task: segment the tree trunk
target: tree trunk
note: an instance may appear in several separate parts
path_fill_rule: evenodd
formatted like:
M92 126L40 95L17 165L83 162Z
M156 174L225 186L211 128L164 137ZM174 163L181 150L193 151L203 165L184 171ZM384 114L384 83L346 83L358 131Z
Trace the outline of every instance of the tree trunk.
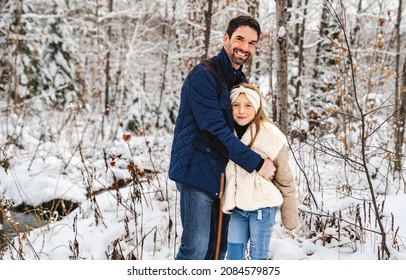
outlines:
M3 214L4 210L3 209L3 204L1 200L0 203L0 237L1 235L0 244L0 251L2 252L4 251L5 243L3 241L4 232L3 231L4 225Z
M20 48L20 39L21 23L22 7L23 3L21 2L24 0L20 0L19 2L18 0L17 7L15 12L16 14L15 29L16 43L14 61L14 71L13 71L15 81L14 82L14 108L15 110L20 107L18 105L20 102L20 95L18 91L19 81L19 74L17 70L18 68L18 59Z
M357 17L356 24L354 28L353 29L353 34L351 34L351 45L355 47L357 39L358 33L359 32L361 28L359 24L359 17ZM359 15L363 14L362 13L362 0L359 0L358 4L357 13Z
M318 69L320 62L319 56L320 57L321 57L323 41L325 40L321 40L321 38L325 37L326 33L328 18L328 10L324 1L322 10L320 26L319 31L319 37L320 39L318 43L316 49L313 72L313 88L316 92L320 87L319 83L320 83L317 78L318 78L319 73Z
M111 54L109 45L107 45L107 52L106 56L105 77L105 115L107 116L109 115L110 105L109 106L110 98L109 94L110 92L110 84L111 80L110 73L110 56ZM109 42L111 41L111 25L109 20L108 24L109 24L107 31L107 34ZM109 12L111 13L113 10L113 0L109 0Z
M161 73L162 79L160 89L159 101L156 110L156 121L155 126L158 130L160 127L160 112L163 101L163 97L166 91L166 75L168 67L169 63L170 65L169 58L170 46L172 41L172 37L174 18L172 17L169 21L168 19L168 24L164 24L162 31L162 38L168 37L167 38L167 43L166 48L163 59L162 75ZM176 6L174 5L170 8L172 8L172 15L173 13L174 15ZM169 18L169 15L166 17Z
M252 17L257 18L258 16L258 11L259 1L257 0L251 0L249 1L247 0L248 10L248 12ZM252 62L253 64L252 55L251 57L246 63L244 67L245 70L244 71L248 79L251 75L252 69ZM259 50L257 47L255 50L255 55L258 56L258 52Z
M297 34L296 35L296 45L298 46L298 50L296 56L298 60L298 72L296 77L295 88L294 107L295 105L294 120L302 117L300 105L300 98L302 86L301 80L302 76L302 70L304 65L303 49L305 28L307 11L308 0L305 0L303 12L303 16L301 26L298 22L296 25Z
M276 0L276 15L277 49L277 67L276 74L277 78L276 93L276 122L284 133L288 133L288 82L288 75L287 68L288 64L287 47L287 24L288 10L287 0Z
M211 26L212 8L213 0L209 0L207 4L208 4L207 9L204 13L205 19L205 44L204 42L205 46L204 54L201 60L205 60L209 57L208 56L210 44Z
M406 118L406 59L405 59L403 67L402 82L402 89L400 95L400 105L399 114L398 127L399 133L397 134L396 147L396 157L400 159L395 162L399 165L398 169L394 169L401 171L402 169L402 160L403 154L402 149L404 141L405 128ZM406 186L405 188L405 193L406 191Z
M405 113L406 97L406 58L405 60L403 70L403 75L400 72L400 43L401 45L400 36L400 27L402 11L402 0L399 0L398 15L396 25L396 62L396 70L395 70L397 74L396 78L395 91L395 112L394 117L395 137L396 141L395 146L395 151L394 168L395 172L400 172L402 169L402 161L403 155L402 151L404 139ZM399 91L400 77L404 76L403 77L401 90Z

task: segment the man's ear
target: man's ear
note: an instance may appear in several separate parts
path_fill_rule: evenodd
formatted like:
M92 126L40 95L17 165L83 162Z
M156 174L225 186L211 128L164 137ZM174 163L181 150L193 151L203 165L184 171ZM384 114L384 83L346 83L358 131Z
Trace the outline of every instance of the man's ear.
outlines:
M228 33L226 32L225 31L223 38L223 42L225 46L228 42L230 38L229 37Z

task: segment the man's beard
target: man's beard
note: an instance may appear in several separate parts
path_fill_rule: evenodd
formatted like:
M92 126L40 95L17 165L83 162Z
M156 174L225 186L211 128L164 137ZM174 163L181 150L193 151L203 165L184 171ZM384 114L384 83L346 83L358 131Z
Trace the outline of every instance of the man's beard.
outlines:
M237 49L233 49L233 50L230 56L230 60L235 64L240 66L247 62L251 55L248 52L248 56L245 58L241 58L240 56L236 55L235 54L236 51L238 51L242 53L247 53Z

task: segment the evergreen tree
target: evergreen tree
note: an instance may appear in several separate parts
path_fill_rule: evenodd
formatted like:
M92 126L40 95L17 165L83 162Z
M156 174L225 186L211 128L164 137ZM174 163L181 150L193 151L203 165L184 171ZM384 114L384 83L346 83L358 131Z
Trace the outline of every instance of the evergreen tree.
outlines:
M43 63L43 68L42 72L44 85L43 91L50 99L53 104L63 108L66 103L72 102L76 99L75 88L75 74L74 59L72 56L70 41L70 32L66 23L66 16L64 13L63 9L56 4L54 4L49 11L44 12L49 15L49 16L46 22L43 34L44 36L41 48Z
M0 92L4 92L14 99L15 103L19 103L24 99L30 98L39 94L41 86L40 71L42 67L39 57L38 46L38 39L35 33L35 29L37 25L33 17L24 17L23 15L27 13L34 13L33 9L29 2L17 1L7 1L1 8L0 15L0 73Z

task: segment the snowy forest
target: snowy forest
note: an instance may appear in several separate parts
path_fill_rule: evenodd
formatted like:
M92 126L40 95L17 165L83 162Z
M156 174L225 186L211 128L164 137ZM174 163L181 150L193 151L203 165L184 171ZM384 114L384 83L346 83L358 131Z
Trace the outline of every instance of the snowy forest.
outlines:
M406 172L405 155L406 83L406 8L403 0L218 0L167 0L0 0L0 260L74 260L78 259L111 260L171 260L176 255L182 229L179 214L179 196L174 183L168 177L171 144L183 79L197 63L218 53L223 45L223 36L229 20L238 14L253 15L261 25L262 32L254 57L243 67L248 79L261 89L268 115L287 135L290 147L290 160L298 187L297 195L301 224L296 230L288 231L279 223L274 227L270 259L362 259L391 260L406 259Z

